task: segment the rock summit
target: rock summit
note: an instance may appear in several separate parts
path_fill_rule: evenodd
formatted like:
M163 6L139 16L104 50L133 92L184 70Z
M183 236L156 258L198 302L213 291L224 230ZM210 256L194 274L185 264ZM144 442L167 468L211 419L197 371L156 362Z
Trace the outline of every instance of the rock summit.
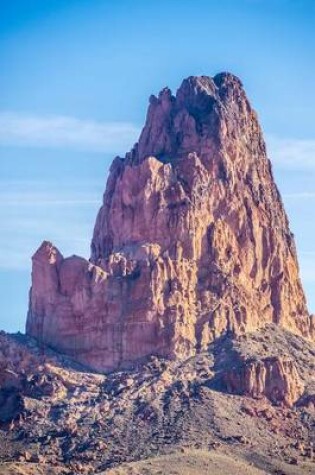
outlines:
M275 183L258 119L247 98L240 80L228 72L212 77L202 76L185 78L175 96L167 87L156 97L151 95L146 121L138 142L124 158L116 157L111 166L101 208L96 219L89 260L76 256L65 258L51 242L44 242L33 256L32 282L26 332L41 342L96 370L108 371L127 366L150 355L172 358L187 358L205 350L215 340L227 334L240 335L274 324L308 339L314 338L314 324L308 312L300 278L295 245L280 195Z

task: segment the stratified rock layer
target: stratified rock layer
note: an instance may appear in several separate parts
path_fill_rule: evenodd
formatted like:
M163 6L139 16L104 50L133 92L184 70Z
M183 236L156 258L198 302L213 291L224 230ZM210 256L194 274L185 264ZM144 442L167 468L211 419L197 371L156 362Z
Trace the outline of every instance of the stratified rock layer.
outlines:
M228 332L243 333L274 323L307 338L313 338L314 326L308 313L300 281L294 241L277 187L274 182L260 127L239 80L231 74L223 73L213 77L191 77L184 80L175 97L166 87L157 97L151 96L146 122L138 143L124 159L117 157L111 167L103 202L95 224L90 262L75 256L65 259L51 243L44 242L33 258L32 286L27 326L28 334L96 369L111 370L151 354L184 358L206 348L215 339Z

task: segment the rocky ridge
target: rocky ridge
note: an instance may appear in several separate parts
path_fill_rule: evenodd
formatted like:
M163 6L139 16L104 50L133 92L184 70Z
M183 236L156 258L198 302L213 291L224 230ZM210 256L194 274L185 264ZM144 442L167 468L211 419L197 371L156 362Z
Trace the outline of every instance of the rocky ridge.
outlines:
M212 343L207 352L192 357L185 361L152 357L145 362L127 370L116 371L108 375L92 373L63 356L39 346L36 341L21 335L0 335L0 473L24 473L63 474L126 473L137 473L136 468L130 472L128 463L152 458L152 464L138 473L171 473L166 469L158 471L159 463L174 457L186 467L181 473L194 473L187 460L202 456L200 474L209 473L210 459L218 460L212 471L221 475L225 466L231 466L233 459L237 469L240 465L246 474L256 473L260 470L267 474L304 475L314 473L315 415L315 345L274 325L258 331L233 338L227 336ZM262 377L260 372L254 392L248 378L240 386L235 383L236 368L240 365L246 368L255 360L257 367L267 361L282 361L290 355L291 364L276 366L282 369L283 379ZM290 381L297 378L299 390L288 392L285 398L279 389L285 380Z
M116 157L111 167L102 206L96 220L89 261L77 256L66 258L49 242L44 242L33 257L32 285L26 330L27 334L93 368L104 371L127 366L132 362L153 354L173 358L186 358L206 349L214 341L226 333L242 334L274 323L308 339L314 338L314 323L308 312L300 280L294 240L273 176L260 126L239 79L228 73L221 73L212 78L204 76L186 78L174 97L167 87L157 97L151 96L145 125L138 142L125 158Z

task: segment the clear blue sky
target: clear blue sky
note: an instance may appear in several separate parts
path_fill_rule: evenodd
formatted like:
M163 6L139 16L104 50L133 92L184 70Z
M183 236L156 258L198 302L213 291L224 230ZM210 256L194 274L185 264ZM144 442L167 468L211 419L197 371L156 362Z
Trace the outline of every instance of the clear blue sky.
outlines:
M187 75L210 74L228 70L240 77L261 120L274 170L297 242L302 275L310 309L315 311L315 84L315 0L309 0L167 0L22 0L12 0L1 3L0 32L0 264L0 328L12 331L24 329L31 266L29 258L43 239L51 239L65 255L75 253L89 256L89 243L97 210L100 205L109 165L114 156L126 152L136 139L144 120L149 94L158 92L165 84L175 90Z

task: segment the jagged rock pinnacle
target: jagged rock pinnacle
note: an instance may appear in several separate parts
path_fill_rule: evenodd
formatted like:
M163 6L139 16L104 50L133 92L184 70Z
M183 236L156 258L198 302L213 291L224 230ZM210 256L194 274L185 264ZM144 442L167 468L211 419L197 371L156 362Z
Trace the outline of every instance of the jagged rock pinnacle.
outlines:
M101 370L111 370L152 354L176 358L184 358L206 349L211 342L225 333L243 334L273 322L307 338L314 338L314 325L308 313L299 274L294 242L280 196L274 181L263 138L256 114L251 107L240 80L229 73L221 73L212 78L205 76L186 78L174 97L167 87L157 97L151 96L146 122L137 144L124 158L116 158L111 167L103 202L96 221L91 247L91 262L78 257L64 259L59 252L39 253L34 263L27 333L84 363ZM59 257L52 263L51 254Z

